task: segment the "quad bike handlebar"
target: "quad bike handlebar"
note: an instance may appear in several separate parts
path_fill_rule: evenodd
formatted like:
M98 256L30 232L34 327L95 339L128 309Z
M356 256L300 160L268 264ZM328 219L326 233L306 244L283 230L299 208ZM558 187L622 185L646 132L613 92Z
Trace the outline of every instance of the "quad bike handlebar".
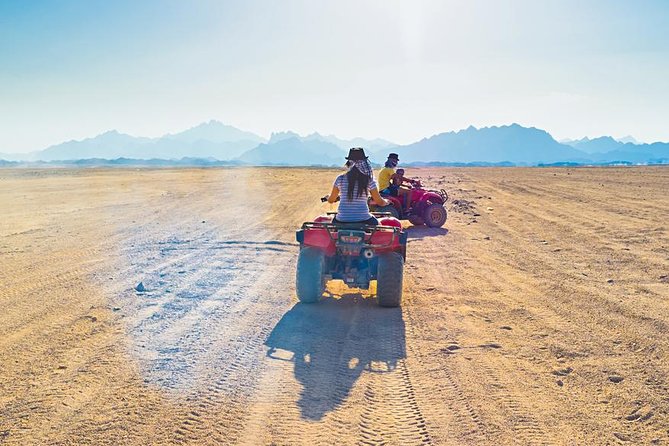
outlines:
M320 198L321 202L323 202L323 203L328 201L329 197L328 195L327 195ZM340 201L340 196L338 196L335 201L335 202Z

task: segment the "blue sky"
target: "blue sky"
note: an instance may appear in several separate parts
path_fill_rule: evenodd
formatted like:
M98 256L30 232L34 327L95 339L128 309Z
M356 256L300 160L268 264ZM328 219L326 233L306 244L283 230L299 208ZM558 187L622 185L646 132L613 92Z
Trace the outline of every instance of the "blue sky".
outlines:
M61 141L87 137L112 129L135 135L152 136L178 131L212 118L267 136L273 130L332 133L342 137L383 137L403 144L446 130L517 122L546 129L558 139L601 135L632 136L644 141L669 140L669 1L551 1L547 0L435 1L342 0L328 1L114 0L58 1L0 0L0 152L37 150Z

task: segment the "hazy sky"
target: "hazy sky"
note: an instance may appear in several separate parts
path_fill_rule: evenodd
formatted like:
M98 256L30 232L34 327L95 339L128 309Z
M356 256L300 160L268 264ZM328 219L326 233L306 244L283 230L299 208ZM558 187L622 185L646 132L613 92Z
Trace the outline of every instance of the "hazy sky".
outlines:
M0 152L36 150L61 141L92 136L110 129L145 137L178 131L213 118L268 137L271 131L290 129L302 134L316 131L346 137L383 137L403 144L444 131L468 127L516 123L543 128L559 139L607 134L622 136L630 134L643 141L669 140L669 1L511 1L470 1L306 0L300 1L112 0L50 1L0 0Z

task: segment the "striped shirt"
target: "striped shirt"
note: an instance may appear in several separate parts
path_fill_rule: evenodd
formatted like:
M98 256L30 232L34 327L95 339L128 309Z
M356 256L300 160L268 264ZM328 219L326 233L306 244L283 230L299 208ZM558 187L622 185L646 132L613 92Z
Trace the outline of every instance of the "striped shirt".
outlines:
M341 199L336 217L338 221L345 222L356 222L368 220L373 217L370 213L367 200L369 193L364 193L360 196L357 195L357 185L354 186L353 197L352 201L348 199L348 179L345 173L336 178L334 185L339 189ZM378 188L374 178L370 178L367 188L370 191Z

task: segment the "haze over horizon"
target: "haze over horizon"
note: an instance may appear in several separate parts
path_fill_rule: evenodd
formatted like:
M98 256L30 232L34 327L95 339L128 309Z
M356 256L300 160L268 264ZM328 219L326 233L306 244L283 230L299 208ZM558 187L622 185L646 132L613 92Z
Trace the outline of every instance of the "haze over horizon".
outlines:
M556 139L631 135L641 142L669 141L669 90L669 3L653 0L631 3L622 1L500 2L421 1L417 2L357 1L320 2L296 1L207 1L189 2L149 0L142 2L67 1L34 3L0 0L0 127L0 152L29 152L68 140L88 138L112 129L132 135L154 137L188 128L213 119L268 137L272 131L292 130L304 135L315 132L346 138L383 138L404 145L433 134L466 128L516 123L546 129Z

